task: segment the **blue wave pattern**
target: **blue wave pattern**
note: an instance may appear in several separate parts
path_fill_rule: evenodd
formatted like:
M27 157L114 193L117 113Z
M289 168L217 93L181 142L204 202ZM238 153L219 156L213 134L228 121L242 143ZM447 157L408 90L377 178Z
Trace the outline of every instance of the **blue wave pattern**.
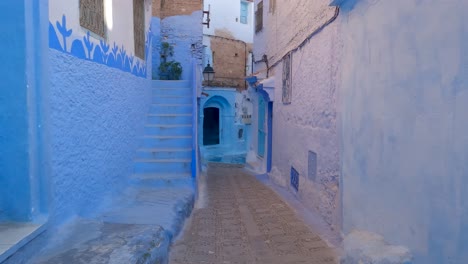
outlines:
M67 29L66 16L62 15L62 21L55 21L56 29L53 25L53 23L49 22L49 47L56 50L72 55L78 58L88 60L127 72L131 73L136 76L146 78L147 76L147 72L146 61L148 61L149 50L152 36L151 33L151 28L148 33L145 44L145 61L141 61L140 59L127 55L127 52L123 45L119 46L114 42L112 48L109 44L102 40L98 43L93 43L90 38L90 31L81 39L74 39L71 43L71 48L68 49L67 44L67 39L71 37L73 30L71 29ZM62 39L63 46L59 40L59 35Z

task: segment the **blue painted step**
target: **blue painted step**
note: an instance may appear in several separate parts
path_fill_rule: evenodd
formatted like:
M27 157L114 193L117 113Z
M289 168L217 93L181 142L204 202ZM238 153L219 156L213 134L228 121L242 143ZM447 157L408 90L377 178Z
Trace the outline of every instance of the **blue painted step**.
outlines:
M152 104L150 110L150 114L164 114L168 113L177 114L190 114L192 111L192 104Z
M191 173L148 173L144 174L133 174L130 179L131 184L141 185L149 187L193 187L195 184L195 179L191 177Z
M191 159L166 159L168 160L162 159L140 159L135 161L134 166L134 173L150 173L154 172L161 173L191 173Z
M190 124L173 125L169 125L163 124L165 125L157 124L149 124L145 126L145 135L150 135L171 136L191 136L192 134L192 125Z
M157 104L192 104L192 97L190 96L153 96L152 101L152 103Z
M191 94L191 89L187 88L155 88L152 90L152 94L155 96L190 96Z
M141 146L144 148L191 148L192 146L192 136L144 136L141 140Z
M161 124L170 125L174 125L191 124L192 122L192 114L150 114L146 117L148 117L148 124L156 124L163 125Z
M136 157L138 159L191 159L191 153L192 149L190 148L168 148L164 149L160 148L150 149L146 149L142 148L137 150Z
M155 88L183 88L190 87L190 82L187 80L170 81L156 80L152 80L152 87Z

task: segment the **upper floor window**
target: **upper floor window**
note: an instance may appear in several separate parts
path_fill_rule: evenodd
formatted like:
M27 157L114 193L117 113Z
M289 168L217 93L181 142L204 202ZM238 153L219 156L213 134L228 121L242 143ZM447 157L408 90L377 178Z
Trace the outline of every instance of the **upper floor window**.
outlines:
M134 29L134 36L135 56L136 56L142 59L146 58L145 57L145 13L144 0L133 0L133 7Z
M248 24L248 3L243 1L241 1L240 19L240 22L244 24Z
M81 26L102 37L105 37L105 30L104 9L104 5L103 0L80 0L79 2L80 24Z
M255 13L255 31L256 33L262 30L263 26L263 1L260 1L257 5L257 9Z

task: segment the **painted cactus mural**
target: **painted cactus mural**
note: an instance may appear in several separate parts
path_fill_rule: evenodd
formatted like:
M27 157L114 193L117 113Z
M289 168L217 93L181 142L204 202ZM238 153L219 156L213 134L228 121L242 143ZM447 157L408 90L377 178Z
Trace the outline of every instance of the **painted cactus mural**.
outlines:
M136 76L147 78L147 73L146 62L135 58L134 56L127 55L127 52L124 46L119 46L114 41L112 48L109 44L102 40L101 39L98 45L92 42L90 31L81 39L78 38L73 40L70 49L66 46L70 37L71 38L73 30L67 28L66 20L66 16L63 14L61 24L58 20L56 23L56 29L53 25L53 23L49 22L49 47L56 50L67 53L81 59L88 60L127 72L131 73ZM151 29L147 34L145 45L145 59L147 62L151 38ZM58 39L60 34L62 42Z

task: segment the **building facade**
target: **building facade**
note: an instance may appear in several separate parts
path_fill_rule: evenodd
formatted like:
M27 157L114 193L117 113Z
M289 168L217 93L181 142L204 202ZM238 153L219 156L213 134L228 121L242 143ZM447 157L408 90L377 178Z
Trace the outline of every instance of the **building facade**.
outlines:
M120 2L83 0L64 1L44 1L5 2L1 17L4 25L15 25L11 27L3 26L5 37L11 40L2 42L2 47L10 52L4 54L4 61L18 62L1 66L7 78L0 92L2 109L0 119L2 129L0 137L1 158L0 197L0 262L12 254L20 247L46 229L56 226L75 216L85 216L103 206L105 197L110 197L124 187L128 175L132 173L132 160L150 103L151 52L150 43L151 1L140 0ZM14 233L15 240L11 241L11 236L1 232ZM7 243L1 239L10 239Z
M153 0L152 17L151 21L152 31L152 49L153 79L160 79L159 67L162 61L161 55L162 47L166 44L172 47L173 51L173 55L167 60L172 60L181 64L182 70L181 80L189 80L191 76L192 59L194 59L200 64L202 64L203 50L202 38L203 32L203 28L202 23L203 15L202 11L203 7L203 0L197 0L192 1L186 0Z
M337 25L329 22L336 18L336 8L328 6L327 1L298 1L293 5L283 1L255 1L255 10L256 24L254 40L254 72L255 80L252 80L250 91L254 107L253 113L252 140L248 160L260 172L269 172L271 179L290 190L309 209L317 212L332 229L335 234L339 234L341 225L340 186L339 178L340 172L337 97L338 78L336 74L338 68L339 44L337 37L338 29ZM325 25L328 25L319 34L318 30Z

